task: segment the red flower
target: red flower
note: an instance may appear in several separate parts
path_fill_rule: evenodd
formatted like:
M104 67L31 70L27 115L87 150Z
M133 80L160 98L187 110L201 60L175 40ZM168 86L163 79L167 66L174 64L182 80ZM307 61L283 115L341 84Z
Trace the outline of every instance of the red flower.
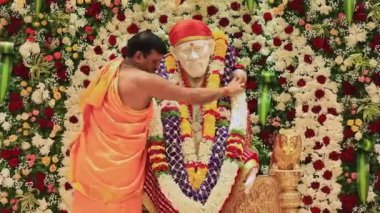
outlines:
M8 161L9 166L14 169L18 166L20 162L19 161L18 157L15 157L11 159Z
M306 83L304 79L301 79L297 81L297 86L302 87L306 85Z
M252 48L254 52L256 52L260 51L261 47L262 47L260 43L256 42L252 44Z
M377 34L376 36L375 34L371 42L370 43L370 47L373 49L375 49L379 47L380 45L380 34Z
M96 46L94 49L94 52L98 55L104 54L103 53L102 48L100 46Z
M13 100L11 99L9 103L8 108L9 112L16 112L24 108L24 105L22 100L21 98L17 100Z
M322 109L320 105L315 105L317 106L313 106L312 109L311 109L313 113L318 114L321 110Z
M235 32L233 36L236 38L242 38L243 34L242 32Z
M6 160L10 159L12 157L12 153L11 150L5 150L5 149L1 151L1 158L5 159Z
M126 57L128 53L127 48L128 47L123 47L121 50L122 56L125 57Z
M42 129L47 129L48 127L48 120L46 119L40 119L38 120L39 128Z
M257 99L253 99L249 101L248 102L248 108L251 113L257 112Z
M327 209L324 209L322 213L329 213L331 212Z
M243 21L247 24L249 24L251 20L252 20L251 15L248 14L244 14L243 17Z
M345 148L344 148L341 153L340 158L341 159L343 163L351 165L354 165L356 158L356 154L355 150L353 146L349 146Z
M273 44L278 47L281 46L282 42L280 38L279 37L275 37L274 39L273 37Z
M288 121L292 121L295 117L296 116L296 112L295 109L291 109L291 110L287 112L287 119Z
M292 43L289 43L285 45L284 48L285 50L289 51L293 51L293 48Z
M108 39L109 44L112 46L116 45L117 42L116 37L117 36L111 35L110 35Z
M235 11L241 10L240 9L240 4L237 2L232 2L231 5L231 9Z
M90 17L96 18L101 12L101 3L99 2L94 2L90 4L86 9L85 15L88 16L92 16Z
M90 81L88 80L84 80L83 83L84 88L87 88L90 83Z
M332 115L337 116L338 114L336 110L336 108L328 108L328 113Z
M80 67L80 71L86 75L89 75L90 71L90 67L86 65L84 65Z
M253 90L255 90L257 87L257 82L255 80L249 79L246 84L246 89Z
M128 33L133 34L135 34L139 32L139 29L137 25L133 23L127 28Z
M308 129L305 131L305 137L307 138L311 138L315 136L315 133L313 129L306 128Z
M202 15L194 15L192 18L196 20L198 20L202 21L203 18Z
M332 172L328 170L326 170L323 175L323 176L326 180L330 180L332 177Z
M346 195L342 195L340 198L340 200L342 204L342 209L344 213L351 213L353 212L353 208L358 205L359 201L359 198L354 194L348 194Z
M311 55L307 55L307 53L304 57L304 62L309 63L307 64L312 64L313 60L312 56Z
M361 22L362 22L366 21L367 17L367 12L366 14L365 6L363 2L356 4L356 11L355 11L353 19L356 21Z
M331 52L332 50L329 42L329 38L325 38L324 47L323 45L323 50L326 52Z
M326 115L324 114L323 114L318 117L318 121L322 126L323 124L326 120Z
M64 184L65 190L69 191L68 190L72 189L72 187L70 183L68 182L67 182Z
M21 62L19 63L18 63L13 67L12 71L13 75L20 77L27 80L30 76L29 75L29 68L28 68Z
M44 114L47 118L51 118L54 114L54 110L52 108L48 107L47 106L44 110Z
M290 24L289 26L288 26L284 29L285 33L290 34L292 33L294 29L293 28Z
M281 85L283 85L287 83L287 81L285 77L280 76L278 79L278 83Z
M78 120L76 116L71 116L69 119L70 122L75 124L76 122L77 124Z
M219 25L223 27L225 27L229 25L229 20L226 18L221 18L219 21Z
M57 75L59 79L59 80L63 82L67 80L67 78L66 69L61 70L57 71Z
M323 84L326 82L326 77L322 75L319 75L317 78L318 83Z
M18 17L11 16L10 18L10 22L8 22L9 24L7 26L7 31L10 36L14 35L14 34L18 33L18 32L24 24L23 19L20 17L22 16Z
M216 7L212 5L207 7L207 12L209 16L212 16L218 13L218 8L216 8Z
M340 159L340 154L338 152L334 151L329 154L329 159L334 160L332 161L336 161Z
M288 6L289 9L294 11L298 13L299 15L304 16L305 14L305 10L304 1L302 0L292 0L294 1L290 1L287 6Z
M270 12L265 12L263 15L263 17L265 21L269 21L272 20L272 16Z
M307 113L309 109L309 106L307 105L303 105L302 107L302 111L305 113Z
M357 90L357 88L349 82L348 81L344 81L342 84L342 86L343 94L346 95L354 96L356 94Z
M377 175L377 180L374 187L375 189L376 190L380 192L380 172L378 172Z
M320 213L321 212L320 208L316 207L311 207L310 209L311 213Z
M155 6L153 5L149 5L148 7L148 11L151 13L155 12Z
M11 213L14 212L10 209L1 209L1 213Z
M286 67L286 71L287 70L291 73L293 73L295 71L295 67L292 65L288 65L290 66Z
M320 187L320 183L318 182L312 182L311 184L311 188L315 189L316 190Z
M328 146L330 142L330 138L328 136L324 136L326 137L322 137L324 138L322 139L324 144L327 146L327 144Z
M88 34L92 34L93 32L93 28L91 26L87 25L84 27L84 31Z
M126 17L124 14L120 13L116 16L118 20L122 22L123 21L127 18Z
M0 5L4 5L8 3L8 0L0 0Z
M256 22L251 25L251 26L253 33L256 33L254 34L259 35L263 33L263 30L261 25L257 22Z
M316 37L318 38L312 38L311 43L314 48L318 49L322 49L324 45L325 41L323 38L322 38Z
M116 58L115 54L113 54L109 56L109 60L112 60Z
M318 99L320 99L324 97L325 93L323 90L319 89L315 91L315 97Z
M313 202L313 200L311 196L304 196L302 200L305 205L311 205Z
M368 128L370 132L374 134L376 133L380 133L380 120L373 122L368 125Z
M314 162L313 165L314 169L317 170L322 170L324 167L324 162L322 160L318 160Z
M378 86L379 88L380 86L380 72L376 72L372 74L371 78L374 84Z
M166 15L161 15L159 19L159 22L163 24L166 24L168 21L168 16Z
M264 130L263 130L259 133L259 137L263 140L264 144L268 146L272 146L272 138L273 136L271 132Z
M355 133L351 130L352 129L348 127L346 128L345 128L343 132L344 138L345 139L349 138L354 137Z
M44 181L46 176L45 174L41 172L37 172L35 175L35 178L33 182L34 183L34 187L41 191L41 192L45 190L46 187L45 186Z

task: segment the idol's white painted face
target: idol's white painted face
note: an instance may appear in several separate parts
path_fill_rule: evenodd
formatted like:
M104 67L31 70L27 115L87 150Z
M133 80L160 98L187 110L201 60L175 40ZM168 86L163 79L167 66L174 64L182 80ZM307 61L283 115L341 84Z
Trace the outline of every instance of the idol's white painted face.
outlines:
M215 43L213 39L208 39L206 40L199 40L189 41L178 45L174 47L171 47L171 51L173 55L180 64L184 70L188 73L190 77L194 78L198 78L204 76L206 72L209 65L210 59L215 47Z

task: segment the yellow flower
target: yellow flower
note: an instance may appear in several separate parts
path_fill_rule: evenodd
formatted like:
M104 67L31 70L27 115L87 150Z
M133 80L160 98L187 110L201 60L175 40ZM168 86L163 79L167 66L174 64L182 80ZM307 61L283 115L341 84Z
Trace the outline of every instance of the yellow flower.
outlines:
M192 131L191 132L191 127L190 123L188 119L183 119L185 120L182 120L180 125L181 131L182 134L185 135L191 135Z
M165 150L165 147L163 146L157 145L153 145L155 146L151 146L150 149L151 150Z
M205 136L214 137L215 135L215 124L216 120L215 116L208 114L204 116L204 124L203 135Z
M32 91L32 87L27 87L27 91L30 93Z
M351 125L351 129L353 132L357 132L359 129L359 127L354 125L352 127Z
M354 125L354 121L355 120L351 119L347 121L347 125L349 126L353 126Z
M75 51L79 51L80 49L80 47L76 44L75 43L72 47L73 50Z
M28 136L29 135L29 131L28 130L24 130L23 133L24 136Z
M66 51L69 52L73 51L72 50L72 47L66 47Z
M30 125L26 122L23 123L23 128L25 129L29 129L30 127Z
M355 122L356 127L357 126L361 126L363 123L361 119L356 119Z
M40 23L44 26L45 26L49 23L45 20L44 20Z
M57 168L55 164L53 164L51 165L49 170L51 171L49 172L54 172L58 169Z
M339 32L335 29L331 29L330 32L331 35L337 36Z
M180 105L179 108L181 115L182 118L189 118L190 116L189 110L187 106L185 105Z
M166 158L164 154L154 154L149 157L150 159L151 160L155 158L159 158L164 159Z
M214 102L211 102L207 104L204 105L204 110L216 110L217 108L217 101L212 101Z
M18 137L15 135L10 135L8 139L9 139L10 142L12 142L16 141Z
M73 52L73 58L76 59L79 57L79 54L75 52L74 54Z
M60 86L59 89L59 91L64 92L66 91L66 88L64 86Z
M57 155L54 155L52 158L52 162L55 163L57 163L59 160Z
M226 43L226 41L222 40L217 40L215 44L215 48L214 53L215 56L224 57L225 57L225 56L227 52L228 47Z
M22 91L21 89L20 95L23 97L25 97L29 95L29 94L27 90L23 89Z
M176 69L176 63L175 59L172 55L168 55L165 59L165 65L167 69L167 70Z
M42 19L44 18L44 14L40 13L39 12L38 16L41 20Z
M225 41L228 41L228 36L222 31L218 31L220 30L212 32L213 39L216 40L221 39Z
M26 87L28 85L26 81L21 81L20 84L22 87Z
M42 158L42 164L45 164L43 165L48 166L50 163L50 157L46 156Z
M161 162L159 163L155 163L152 165L152 169L154 169L161 166L166 165L168 164L165 162Z
M62 99L61 98L61 93L59 92L54 92L54 94L53 95L56 100Z
M210 74L210 76L208 78L208 83L207 87L210 88L219 88L220 84L220 76L217 74Z

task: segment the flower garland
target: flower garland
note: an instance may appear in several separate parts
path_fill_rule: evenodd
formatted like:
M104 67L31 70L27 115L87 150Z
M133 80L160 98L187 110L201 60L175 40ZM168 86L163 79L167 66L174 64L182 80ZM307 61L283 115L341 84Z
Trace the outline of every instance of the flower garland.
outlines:
M229 123L225 116L221 116L221 112L226 111L226 108L218 106L217 100L202 107L202 112L204 117L203 128L203 135L199 150L198 157L195 152L195 148L190 125L190 106L184 103L180 103L164 101L160 104L161 106L156 113L162 113L162 121L156 117L152 124L151 128L159 131L151 131L151 142L150 150L161 150L160 154L161 158L157 159L158 155L152 155L150 162L154 173L156 173L161 189L177 210L185 210L187 205L195 206L199 210L206 211L206 209L220 209L228 195L234 182L235 177L239 168L238 162L241 160L241 155L243 151L243 144L245 137L246 122L240 122L237 117L248 110L245 106L245 95L244 94L232 99L232 110L231 114L235 115L230 126L230 130L227 129ZM213 33L216 45L213 61L210 65L211 72L208 78L206 87L211 88L218 88L221 82L221 77L223 73L224 62L227 51L227 39L222 33ZM174 58L170 54L164 61L169 74L169 79L180 79L186 87L186 79L180 77L175 66ZM165 139L158 144L156 138ZM166 148L167 158L163 155L165 152L164 148ZM223 160L224 156L231 160ZM162 136L161 130L164 131L164 136ZM177 190L170 190L175 187Z

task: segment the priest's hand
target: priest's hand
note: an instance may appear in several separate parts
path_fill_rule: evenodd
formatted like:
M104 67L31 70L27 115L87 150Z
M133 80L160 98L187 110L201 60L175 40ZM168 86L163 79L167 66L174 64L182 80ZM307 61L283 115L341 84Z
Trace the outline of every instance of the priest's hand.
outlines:
M245 163L243 173L244 177L246 177L244 185L245 190L245 194L249 194L250 191L253 185L257 175L258 171L258 166L255 162L254 160L250 160Z

